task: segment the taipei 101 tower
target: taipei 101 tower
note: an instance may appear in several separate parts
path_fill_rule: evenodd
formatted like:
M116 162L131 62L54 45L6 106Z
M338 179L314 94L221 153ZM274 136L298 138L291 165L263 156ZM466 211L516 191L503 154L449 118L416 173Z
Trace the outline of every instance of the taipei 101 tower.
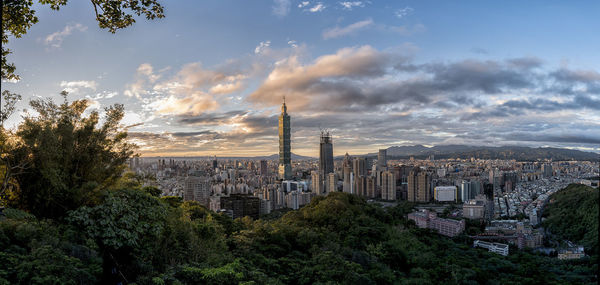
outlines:
M281 113L279 117L279 178L284 180L291 179L291 175L292 171L291 166L291 138L290 121L290 117L287 113L287 108L285 102L285 96L283 99L283 104L281 108Z

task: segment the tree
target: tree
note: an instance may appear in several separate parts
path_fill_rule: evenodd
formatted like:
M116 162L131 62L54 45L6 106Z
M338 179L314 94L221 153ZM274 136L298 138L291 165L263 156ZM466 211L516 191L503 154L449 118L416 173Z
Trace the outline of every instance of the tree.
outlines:
M87 116L83 115L89 104L86 100L77 100L69 103L66 98L67 94L63 91L64 102L58 106L51 100L32 100L29 105L40 115L25 117L24 121L13 135L8 135L14 142L3 159L11 166L26 162L27 170L11 176L18 184L18 193L12 193L14 198L8 201L10 205L31 212L37 216L54 218L63 216L67 211L75 209L83 205L94 205L102 191L118 183L126 166L127 159L132 156L135 146L126 141L126 129L119 123L124 114L123 106L118 104L105 109L104 123L99 126L100 116L97 111L93 111Z
M104 29L108 29L109 32L114 33L119 29L125 28L132 25L135 21L134 14L138 16L144 16L146 19L151 20L164 17L164 9L158 0L90 0L94 8L96 19L100 28ZM34 2L33 0L2 0L2 45L1 68L1 79L18 80L19 76L15 74L16 66L6 60L11 51L5 47L9 41L9 36L19 38L28 32L30 27L37 23L39 19L35 16L36 11L32 9ZM67 4L67 0L38 0L39 4L49 5L52 10L58 10L63 6Z

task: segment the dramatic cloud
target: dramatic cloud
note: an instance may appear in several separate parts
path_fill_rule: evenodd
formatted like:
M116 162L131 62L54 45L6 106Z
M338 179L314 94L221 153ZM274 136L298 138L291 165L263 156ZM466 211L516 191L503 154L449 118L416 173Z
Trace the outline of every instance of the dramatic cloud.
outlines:
M75 24L70 24L66 26L65 27L62 31L58 31L47 36L46 37L44 41L45 44L54 48L60 48L64 39L65 38L70 35L75 31L80 31L82 32L87 30L87 27L81 24L77 23Z
M373 21L372 19L369 19L361 21L349 25L344 27L336 27L328 29L325 30L322 35L324 39L328 39L341 37L344 36L355 33L356 32L369 26L373 25Z
M147 84L151 84L155 82L161 77L153 72L153 67L148 63L143 63L137 68L135 76L135 82L128 85L126 91L125 89L124 94L130 97L135 97L140 98L144 95L148 93L148 92L145 88Z
M198 92L181 98L171 95L166 98L160 99L150 104L153 107L161 114L166 114L179 115L186 114L197 115L207 111L214 110L218 107L218 103L210 95Z
M592 88L598 84L598 73L592 70L548 69L543 61L535 57L510 58L502 60L467 59L441 62L413 62L405 45L383 50L378 50L370 46L349 47L310 60L301 50L288 48L287 54L275 49L268 53L251 53L250 66L260 65L264 73L252 72L235 59L226 65L206 68L199 63L187 64L170 77L161 72L154 72L151 66L140 66L137 72L150 83L145 87L153 96L144 97L144 110L168 121L177 132L166 132L154 137L149 134L142 151L148 155L178 154L183 155L206 154L250 156L277 153L277 124L279 108L284 95L292 118L293 152L317 157L318 128L327 128L333 132L336 152L365 153L391 145L422 144L455 144L484 145L514 144L536 146L540 144L571 147L588 147L596 141L597 136L588 135L598 130L600 98ZM145 117L130 116L130 122L149 122L148 113ZM249 94L238 91L253 87ZM237 92L235 96L220 96ZM139 132L134 140L141 140Z

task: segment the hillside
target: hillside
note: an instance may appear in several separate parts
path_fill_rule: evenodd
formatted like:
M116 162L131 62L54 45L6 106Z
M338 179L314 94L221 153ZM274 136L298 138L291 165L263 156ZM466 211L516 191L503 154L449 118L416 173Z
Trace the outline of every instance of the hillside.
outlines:
M418 145L413 146L394 146L387 149L387 154L389 158L407 158L411 156L420 159L424 159L432 155L439 159L454 158L468 159L472 157L480 159L514 159L520 161L534 161L540 159L565 160L585 160L596 161L600 159L600 154L576 150L557 148L534 148L518 146L506 146L496 147L478 146L456 145L444 145L429 147ZM377 155L376 153L367 154L371 156Z
M587 254L598 255L598 234L599 194L598 189L580 184L572 184L567 187L557 192L550 196L549 201L543 212L545 219L543 226L554 235L561 239L565 239L584 246Z
M585 259L571 264L525 251L512 253L505 257L470 247L470 242L465 236L452 240L418 228L403 217L412 207L407 203L388 209L371 204L356 196L337 192L325 197L318 197L302 209L286 213L283 217L269 221L244 218L232 221L227 217L207 210L196 203L182 202L174 197L158 199L140 190L118 190L106 195L98 206L79 208L62 221L42 220L16 210L5 210L6 217L0 217L0 261L4 269L0 269L0 284L33 283L84 284L124 282L142 284L313 284L321 283L366 284L458 284L595 284L597 260Z

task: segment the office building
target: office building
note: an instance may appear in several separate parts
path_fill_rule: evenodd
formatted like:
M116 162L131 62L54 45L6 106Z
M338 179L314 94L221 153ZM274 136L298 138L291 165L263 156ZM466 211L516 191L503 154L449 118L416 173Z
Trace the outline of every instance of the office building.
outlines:
M443 202L447 202L456 201L457 199L457 190L456 186L438 186L434 188L434 199L437 201Z
M312 193L313 191L316 195L320 195L324 194L323 187L323 181L321 177L322 177L319 171L312 171L311 173Z
M337 187L338 177L336 173L329 173L326 180L326 194L337 191Z
M184 194L184 201L196 201L207 207L209 206L209 198L211 194L211 189L210 180L208 177L200 176L189 176L185 179Z
M291 138L290 117L287 113L287 107L285 103L285 97L283 104L281 108L281 113L279 117L279 168L278 175L279 173L279 178L284 180L291 179L292 175L291 160Z
M383 170L387 167L387 150L385 149L379 149L378 155L378 159L377 164L378 169Z
M263 176L268 176L268 165L266 160L261 160L260 163L260 175Z
M381 173L381 198L384 200L396 200L396 175L391 171L385 171Z
M353 169L354 177L364 176L367 175L367 162L365 158L363 157L355 157L353 161Z
M327 177L329 173L334 173L333 149L332 140L329 132L325 131L321 131L320 142L319 170L320 174L323 178Z
M431 201L431 189L430 179L429 175L425 172L411 171L409 174L407 179L408 183L407 187L408 195L408 201L413 202L427 202Z
M221 205L220 206L221 210L224 210L232 216L233 219L248 216L255 219L258 219L260 211L260 198L248 195L238 194L231 194L233 195L221 197L220 200Z

